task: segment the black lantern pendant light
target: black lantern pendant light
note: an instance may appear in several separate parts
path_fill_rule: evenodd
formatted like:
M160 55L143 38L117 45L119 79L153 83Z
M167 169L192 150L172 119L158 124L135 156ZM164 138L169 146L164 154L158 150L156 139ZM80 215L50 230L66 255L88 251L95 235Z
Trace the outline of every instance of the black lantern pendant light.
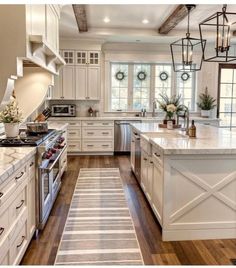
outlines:
M202 40L209 36L209 32L213 32L215 36L213 43L207 41L206 46L202 44L202 48L203 56L204 61L215 62L228 62L236 60L236 56L233 49L230 45L231 31L232 24L235 24L236 18L236 13L226 12L227 5L223 5L222 12L217 12L199 24L200 36ZM235 23L230 23L233 21Z
M202 63L203 57L202 52L202 48L201 50L202 44L205 48L205 45L206 41L201 39L193 38L190 37L189 27L190 13L191 9L196 6L194 5L186 5L186 6L188 10L188 20L186 37L178 40L170 44L172 59L173 67L175 72L192 72L201 70Z

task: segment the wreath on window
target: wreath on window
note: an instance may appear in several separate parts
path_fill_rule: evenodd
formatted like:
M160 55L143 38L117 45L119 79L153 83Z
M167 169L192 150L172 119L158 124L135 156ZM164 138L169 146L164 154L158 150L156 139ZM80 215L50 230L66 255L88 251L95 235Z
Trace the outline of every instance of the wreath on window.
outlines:
M122 81L125 77L125 73L122 71L118 71L117 73L116 71L115 77L118 81Z
M182 73L181 78L183 82L184 80L184 82L188 80L190 77L190 76L187 72L183 72L185 73Z
M146 79L147 75L145 71L139 71L137 75L137 77L140 81L144 81Z
M164 71L160 73L159 76L160 80L162 81L166 81L167 80L169 76L167 72Z

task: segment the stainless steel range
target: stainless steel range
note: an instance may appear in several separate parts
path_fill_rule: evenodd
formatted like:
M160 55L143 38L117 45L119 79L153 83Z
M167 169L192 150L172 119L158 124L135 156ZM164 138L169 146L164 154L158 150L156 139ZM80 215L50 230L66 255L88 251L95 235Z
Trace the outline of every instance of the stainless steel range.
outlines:
M66 152L66 141L64 135L64 131L49 130L47 133L35 135L27 136L23 138L7 139L0 139L0 146L4 147L15 146L13 147L22 146L37 146L36 163L36 205L37 229L43 229L47 220L61 185L61 178L62 174L61 170L63 165L61 158Z

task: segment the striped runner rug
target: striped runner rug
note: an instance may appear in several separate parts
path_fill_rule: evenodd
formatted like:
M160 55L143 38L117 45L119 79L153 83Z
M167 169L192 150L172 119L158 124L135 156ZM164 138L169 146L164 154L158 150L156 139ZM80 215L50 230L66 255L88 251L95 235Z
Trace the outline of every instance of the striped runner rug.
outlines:
M127 204L120 176L119 168L107 168L99 169L89 168L87 169L81 169L77 181L66 223L56 257L55 265L144 265L143 260L133 223Z

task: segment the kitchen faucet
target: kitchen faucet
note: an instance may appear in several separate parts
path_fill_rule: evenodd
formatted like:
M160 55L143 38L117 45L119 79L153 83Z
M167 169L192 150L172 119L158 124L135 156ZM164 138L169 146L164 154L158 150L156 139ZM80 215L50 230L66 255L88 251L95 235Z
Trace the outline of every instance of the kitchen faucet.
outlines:
M190 121L189 119L190 115L188 107L184 105L181 106L184 108L183 112L184 110L184 114L180 115L179 113L177 116L177 125L179 125L179 119L180 117L184 119L184 128L181 128L186 131L186 135L188 135L189 129L189 121Z
M155 111L157 108L157 102L155 98L153 101L152 109L153 107L152 113L152 117L155 117L156 115Z

